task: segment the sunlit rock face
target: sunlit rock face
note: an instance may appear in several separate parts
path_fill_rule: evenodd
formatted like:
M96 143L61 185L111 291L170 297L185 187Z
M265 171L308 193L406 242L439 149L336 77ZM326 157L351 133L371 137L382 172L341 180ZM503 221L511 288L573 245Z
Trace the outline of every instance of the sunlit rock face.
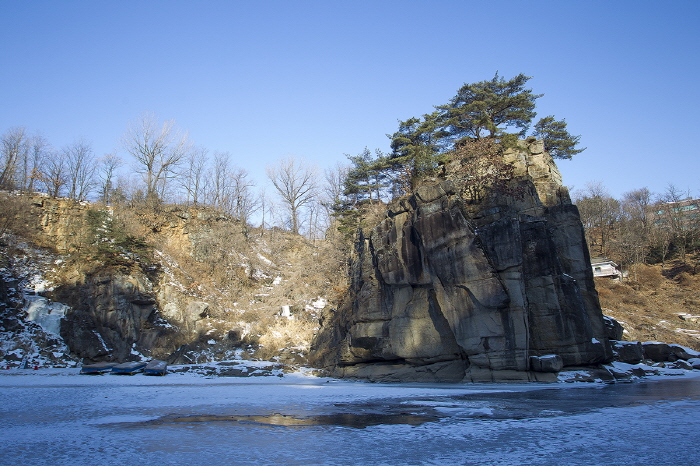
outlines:
M369 232L359 232L351 268L352 282L349 299L337 312L326 318L313 346L312 361L337 376L366 378L372 380L467 381L552 380L552 371L532 366L541 356L557 355L565 366L591 365L611 360L612 354L595 288L583 231L577 209L571 203L556 166L539 141L528 141L529 150L512 151L505 156L515 165L515 175L508 190L488 194L476 201L463 198L459 180L450 180L449 167L444 180L417 189L413 195L390 204L386 218Z

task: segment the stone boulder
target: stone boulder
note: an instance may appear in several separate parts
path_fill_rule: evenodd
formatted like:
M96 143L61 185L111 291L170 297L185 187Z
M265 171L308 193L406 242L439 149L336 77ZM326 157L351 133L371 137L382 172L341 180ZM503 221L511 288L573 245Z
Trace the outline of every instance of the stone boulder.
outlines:
M609 340L620 341L623 337L624 329L620 323L615 319L609 316L605 315L603 317L605 325L606 332L606 336Z
M696 358L700 358L700 352L687 347L682 346L677 344L670 344L669 347L673 354L679 359L687 361Z
M677 344L669 344L661 342L652 341L642 342L644 354L644 358L657 362L673 362L677 360L688 360L700 357L700 352L691 349Z
M674 361L678 359L672 350L669 344L655 341L647 341L642 343L643 350L645 359L649 359L656 362L663 362Z
M531 356L530 360L531 370L539 372L560 372L563 368L563 361L560 355L546 355L544 356Z
M678 359L672 363L668 366L667 367L675 369L689 370L693 370L693 367L689 362L682 359Z
M582 225L576 208L570 201L550 156L539 152L535 160L523 149L521 158L514 158L519 176L511 181L508 192L489 192L481 200L463 198L459 180L451 179L420 187L411 195L389 204L386 218L370 231L359 231L352 260L350 297L334 314L326 316L312 346L311 362L336 376L386 380L450 381L459 380L538 380L531 368L531 357L556 355L564 366L596 364L612 360L612 351L595 289Z
M641 362L644 358L644 350L642 344L639 342L617 341L613 341L613 350L615 354L615 360L626 363L635 364Z

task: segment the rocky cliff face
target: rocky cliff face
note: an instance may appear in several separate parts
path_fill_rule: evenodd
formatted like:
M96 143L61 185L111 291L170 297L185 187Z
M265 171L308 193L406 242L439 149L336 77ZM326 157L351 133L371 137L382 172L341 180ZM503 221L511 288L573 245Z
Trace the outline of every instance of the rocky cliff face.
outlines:
M121 361L138 360L142 355L163 358L176 349L175 328L160 315L151 281L145 274L135 270L131 273L122 273L109 270L101 270L87 275L80 282L71 286L61 285L49 294L54 300L67 304L70 308L61 322L60 334L77 357L90 361L101 360Z
M328 286L324 269L316 265L320 249L299 237L273 231L249 235L235 218L210 208L163 205L156 209L122 205L112 208L40 196L0 192L0 363L72 364L78 359L87 362L136 360L146 358L166 359L173 364L196 363L244 357L279 357L296 364L302 362L316 326L317 299ZM278 317L281 304L292 308L295 320Z
M170 266L171 259L157 251L155 260L143 262L134 254L126 250L118 260L105 263L106 257L84 252L93 247L95 241L88 225L89 213L110 209L63 199L55 199L40 195L15 196L5 193L1 201L13 202L12 209L4 208L3 213L13 221L8 225L22 237L3 237L2 252L8 255L7 264L0 263L0 331L15 332L14 340L27 340L25 328L45 328L47 319L53 321L48 335L62 340L73 357L87 361L124 361L152 357L164 359L183 346L199 339L208 329L203 326L207 304L187 290L171 269L179 270L177 265ZM201 226L211 220L207 212L190 213L183 209L170 215L169 221L161 221L145 231L159 231L154 243L181 250L185 256L194 254L193 245L205 244L207 229ZM0 358L6 357L9 350L25 355L36 353L28 343L17 344L10 348L0 348ZM32 284L33 277L41 278L40 291ZM59 304L63 307L60 315L50 308ZM20 240L27 240L39 248L33 248Z
M478 201L462 198L460 183L448 165L444 180L418 188L414 194L390 204L386 218L370 232L359 232L352 264L352 282L349 299L336 313L326 318L314 343L312 362L338 376L385 380L456 381L548 380L563 366L591 365L611 360L612 355L594 285L583 230L576 207L572 205L555 164L538 141L525 141L521 150L511 151L505 157L516 169L508 191L488 194Z

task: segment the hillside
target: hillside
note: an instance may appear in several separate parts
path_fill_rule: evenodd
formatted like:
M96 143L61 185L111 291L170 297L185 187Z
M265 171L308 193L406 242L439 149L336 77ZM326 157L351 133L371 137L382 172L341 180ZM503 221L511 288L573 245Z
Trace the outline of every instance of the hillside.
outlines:
M27 359L45 364L67 364L75 360L118 360L158 357L178 364L237 358L273 359L292 364L303 363L321 312L343 287L342 261L332 241L313 241L279 230L248 230L232 217L212 209L162 205L157 209L134 206L107 207L42 196L3 196L1 250L3 318L1 358L14 363ZM68 348L53 351L50 358L41 348L46 340L65 342ZM59 312L53 309L54 303L66 304ZM290 315L280 316L283 305ZM27 312L34 301L42 301ZM53 326L42 325L51 319Z
M635 264L631 269L627 278L621 281L597 278L596 286L604 313L618 320L625 328L624 339L632 341L660 341L677 343L700 351L700 276L693 274L692 267L676 264L670 267L663 268L659 265L649 266L642 264Z

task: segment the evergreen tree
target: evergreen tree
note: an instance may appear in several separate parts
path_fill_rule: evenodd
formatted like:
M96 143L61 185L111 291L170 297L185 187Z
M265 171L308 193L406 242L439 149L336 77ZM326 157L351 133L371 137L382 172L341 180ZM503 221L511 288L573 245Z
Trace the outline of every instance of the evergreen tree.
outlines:
M390 135L392 152L380 169L389 171L395 193L406 193L413 190L418 180L437 175L440 165L456 157L462 160L465 146L471 149L489 147L488 153L483 155L484 160L476 160L476 154L471 154L467 165L471 167L492 165L496 162L493 154L501 152L488 145L473 144L482 139L487 139L498 145L503 150L516 146L519 138L525 137L535 116L535 101L542 96L525 87L530 78L522 73L508 80L496 74L492 79L462 86L448 104L436 107L436 111L418 118L411 118L399 122L398 130ZM586 149L577 147L580 137L567 133L565 120L557 121L552 115L540 120L535 126L534 136L544 139L545 147L553 157L568 159ZM491 170L503 174L502 167ZM357 170L362 171L360 164L356 164Z
M386 194L386 190L390 185L390 173L388 157L379 150L375 150L374 156L369 149L365 148L361 153L355 156L346 155L352 164L345 175L342 183L343 189L342 195L337 198L332 207L334 216L338 221L338 230L346 236L352 235L358 228L363 226L369 212L380 208L380 202Z
M409 177L407 189L411 189L413 179L431 175L437 166L437 156L441 153L443 137L440 127L440 113L436 111L421 118L413 118L399 122L399 130L391 135L387 135L391 140L392 154L388 157L392 169L399 170L405 167Z
M346 176L344 184L344 195L348 197L353 204L366 200L371 202L381 200L383 190L388 187L387 157L380 151L376 149L374 157L367 147L361 153L355 156L346 155L352 164L352 165Z
M572 136L566 129L567 124L565 120L555 120L554 116L550 115L539 120L535 127L534 136L544 141L545 150L549 152L552 157L563 159L569 159L573 156L585 150L586 148L577 149L576 147L580 140L580 136Z
M441 120L446 133L453 140L457 140L467 137L478 139L485 136L497 136L509 128L519 128L518 134L524 136L532 120L535 116L535 100L543 95L533 94L531 89L525 89L525 85L531 77L520 74L507 81L496 73L493 79L472 84L464 84L448 104L438 107L442 111Z

